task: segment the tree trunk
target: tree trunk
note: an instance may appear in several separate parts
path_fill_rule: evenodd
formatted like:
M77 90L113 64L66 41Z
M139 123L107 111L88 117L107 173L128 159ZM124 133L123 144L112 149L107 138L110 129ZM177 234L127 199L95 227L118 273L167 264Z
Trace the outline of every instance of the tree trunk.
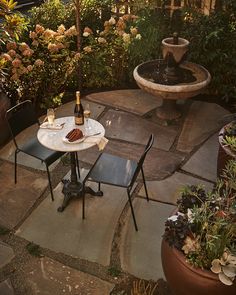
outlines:
M75 7L76 21L77 39L77 51L80 52L81 52L81 4L82 0L75 0ZM78 65L78 85L80 91L82 87L82 76L81 67L81 63L79 60Z

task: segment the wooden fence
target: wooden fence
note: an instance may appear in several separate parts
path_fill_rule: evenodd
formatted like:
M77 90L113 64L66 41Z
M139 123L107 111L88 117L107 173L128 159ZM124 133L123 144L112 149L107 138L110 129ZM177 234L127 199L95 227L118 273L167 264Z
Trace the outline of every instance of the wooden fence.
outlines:
M184 6L195 7L205 14L210 14L211 11L215 9L216 0L168 0L164 1L158 0L147 0L146 3L147 6L151 6L153 8L159 8L164 6L165 8L169 10L171 14L176 10L179 9ZM127 14L133 11L135 7L139 7L144 4L142 3L145 1L126 0L116 0L115 2L114 0L115 8L115 13L118 15Z

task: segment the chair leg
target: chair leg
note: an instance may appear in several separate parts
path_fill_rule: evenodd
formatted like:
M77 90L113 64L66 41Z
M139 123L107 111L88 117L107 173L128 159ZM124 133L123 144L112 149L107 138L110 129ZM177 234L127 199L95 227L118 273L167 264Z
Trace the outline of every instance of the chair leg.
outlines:
M102 183L98 182L98 191L101 191L101 184Z
M78 153L77 152L75 153L76 157L76 163L78 176L80 179L80 170L78 157Z
M51 196L52 201L54 201L54 199L52 187L50 174L49 169L46 163L46 167L48 176L49 185Z
M129 190L127 188L127 192L130 205L131 209L131 211L132 215L135 228L136 231L138 231L138 229L135 216L133 207L131 198Z
M143 181L144 187L146 195L147 201L149 201L149 198L146 184L144 173L143 169L141 166L141 170Z
M14 181L16 185L17 182L17 150L15 151L14 166Z

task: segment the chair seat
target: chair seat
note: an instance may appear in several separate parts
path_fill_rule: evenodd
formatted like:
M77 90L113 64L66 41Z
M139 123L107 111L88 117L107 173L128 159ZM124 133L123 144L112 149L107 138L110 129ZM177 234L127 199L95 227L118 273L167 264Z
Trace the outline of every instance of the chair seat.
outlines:
M107 184L111 184L117 186L125 187L129 187L131 181L137 167L137 162L109 154L103 153L95 164L89 176L89 180L90 180Z
M49 166L64 154L64 152L62 152L54 151L45 147L38 141L37 137L33 137L35 138L30 139L27 143L22 146L18 146L19 150L27 154L37 158L43 161Z

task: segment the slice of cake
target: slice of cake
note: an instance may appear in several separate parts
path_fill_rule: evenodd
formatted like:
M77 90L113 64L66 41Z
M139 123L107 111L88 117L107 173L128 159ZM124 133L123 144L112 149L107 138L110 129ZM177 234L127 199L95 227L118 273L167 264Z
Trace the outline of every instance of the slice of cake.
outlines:
M82 138L84 137L82 136L84 136L82 131L78 128L76 128L72 130L66 135L66 139L67 138L69 142L73 142Z

